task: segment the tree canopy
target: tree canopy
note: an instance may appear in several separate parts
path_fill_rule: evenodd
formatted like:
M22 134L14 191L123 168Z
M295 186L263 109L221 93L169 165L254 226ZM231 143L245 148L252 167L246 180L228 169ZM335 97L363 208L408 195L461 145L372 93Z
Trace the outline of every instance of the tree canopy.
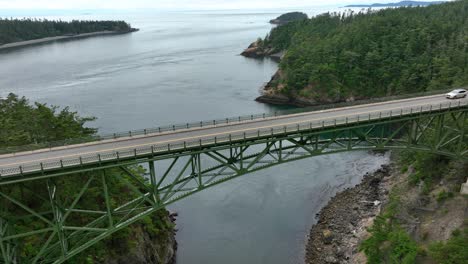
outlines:
M300 12L292 12L281 15L277 18L270 21L270 23L277 24L285 24L294 21L298 21L308 19L308 18L307 14Z
M11 94L5 99L0 99L0 137L0 147L5 147L40 143L75 138L87 137L95 134L97 130L93 128L86 127L84 123L95 120L91 117L81 117L75 112L70 111L68 107L61 109L55 106L50 107L45 104L36 103L32 106L25 97L19 98L17 95Z
M342 13L326 13L307 20L293 22L273 29L264 41L264 45L279 51L286 50L286 56L279 65L284 77L282 81L283 93L299 92L308 88L310 97L321 97L326 96L335 100L344 100L350 97L371 97L449 88L468 84L468 0L462 0L428 7L406 7L376 11L368 10L356 13L349 11Z

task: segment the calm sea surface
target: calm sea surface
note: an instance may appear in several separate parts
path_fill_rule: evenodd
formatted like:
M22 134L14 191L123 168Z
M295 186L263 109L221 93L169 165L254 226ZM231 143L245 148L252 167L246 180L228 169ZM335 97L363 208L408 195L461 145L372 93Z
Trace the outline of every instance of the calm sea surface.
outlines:
M56 43L0 53L0 97L12 92L39 102L62 106L69 106L83 115L97 116L98 120L90 125L98 127L101 133L116 132L149 127L280 110L254 101L262 84L268 81L277 68L277 64L267 59L262 61L243 58L238 55L248 44L260 36L265 36L272 27L266 22L287 10L262 11L246 11L172 12L142 11L136 12L63 14L47 17L65 19L124 19L142 31L132 34ZM374 170L387 161L387 157L375 156L365 152L355 152L314 158L283 165L237 179L174 204L168 209L178 212L178 263L185 264L195 263L214 264L263 263L267 264L302 263L309 228L315 221L315 215L331 196L341 189L358 183L364 173ZM304 10L311 14L322 13L325 9ZM19 13L11 14L0 13L0 16L26 16Z

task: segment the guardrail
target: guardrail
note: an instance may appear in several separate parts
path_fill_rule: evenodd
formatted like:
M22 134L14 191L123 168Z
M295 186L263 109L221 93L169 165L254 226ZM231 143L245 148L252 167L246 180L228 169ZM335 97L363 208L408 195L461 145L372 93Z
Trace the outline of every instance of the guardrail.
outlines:
M390 101L392 100L405 99L441 94L445 91L438 90L432 91L402 95L368 99L355 101L321 105L302 108L299 108L260 114L249 115L220 119L165 126L129 131L81 138L77 138L64 140L10 147L0 148L0 155L50 148L80 144L94 142L140 136L151 135L168 132L197 128L233 124L237 124L248 121L259 120L268 118L300 113L337 108L341 107L362 105L366 104Z
M397 111L380 111L340 118L341 119L324 119L316 122L300 123L293 125L267 129L261 129L254 132L248 132L228 134L224 136L205 139L201 139L161 145L150 145L143 147L135 148L131 148L121 151L116 151L106 152L66 159L60 159L53 161L26 165L0 169L0 177L22 175L26 173L39 172L44 172L49 170L60 169L78 166L89 165L109 161L140 157L173 151L182 150L209 145L230 143L241 140L247 140L267 136L281 135L287 133L298 132L320 128L324 128L347 124L353 124L392 117L401 117L407 115L452 109L456 109L468 106L468 101L458 101L458 103L448 102L436 105L431 105L416 107L403 108Z

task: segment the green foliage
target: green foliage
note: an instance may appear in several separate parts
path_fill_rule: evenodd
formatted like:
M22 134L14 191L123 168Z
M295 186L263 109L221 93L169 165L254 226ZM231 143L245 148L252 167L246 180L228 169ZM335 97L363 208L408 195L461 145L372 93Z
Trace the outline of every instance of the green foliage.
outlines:
M61 110L57 107L36 103L32 106L27 99L11 94L4 100L0 100L0 148L10 146L92 136L96 134L97 130L85 126L85 123L94 120L94 118L82 118L75 112L71 112L67 107ZM91 263L101 263L114 256L121 256L131 251L136 245L137 238L132 237L138 228L144 229L151 238L167 237L174 227L172 223L168 222L168 211L160 210L156 214L146 217L138 224L126 229L121 230L111 237L92 247L82 254L67 262L72 264ZM76 197L91 176L94 177L85 193L80 199L77 208L98 211L103 211L106 206L106 202L102 190L101 172L88 172L86 176L80 175L71 175L54 178L54 182L58 187L55 194L58 200L68 204ZM46 212L43 216L52 219L49 203L49 194L47 190L47 180L37 180L0 188L3 193L21 202L37 212ZM104 172L107 176L106 183L110 199L110 205L114 208L138 197L139 193L145 191L141 189L134 190L129 186L138 186L133 179L118 169L108 169ZM20 207L13 203L5 201L2 205L2 213L8 212L7 216L14 216L13 222L17 231L24 232L29 232L47 227L45 222L36 217L32 217ZM30 236L22 238L19 253L21 258L30 258L37 255L44 242L44 237L38 236ZM90 214L74 214L66 220L69 226L83 226L95 220L96 215ZM131 167L130 169L140 182L148 181L142 176L145 171L142 167Z
M304 20L308 18L307 14L300 12L289 12L291 13L287 13L280 16L274 20L270 21L273 22L281 24L285 24L294 21Z
M376 11L370 11L341 13L327 13L307 20L290 23L273 29L265 42L276 50L287 50L286 55L279 66L286 77L283 81L291 90L299 91L308 86L313 87L315 93L339 100L343 100L349 97L364 98L449 88L468 84L468 0L464 0L426 7L406 7Z
M31 40L50 37L88 33L104 31L129 31L132 27L124 21L84 21L74 20L70 22L58 21L43 19L45 20L35 19L0 19L0 45L15 42Z
M437 263L442 264L464 264L468 263L468 228L466 228L462 231L455 231L450 239L446 243L442 242L438 242L433 244L429 247L429 254Z
M449 163L450 159L444 156L426 153L424 152L402 151L404 152L400 152L400 162L403 166L407 166L411 164L414 166L414 170L415 172L410 175L408 179L409 184L414 186L415 185L422 181L423 183L423 192L427 194L431 191L433 184L439 180L446 174L449 169Z
M399 226L394 217L397 212L400 205L398 190L394 190L390 195L390 200L384 213L376 217L373 225L368 230L371 235L368 239L364 240L360 246L360 250L364 252L368 258L368 263L371 264L390 263L401 264L413 264L418 253L418 249L417 245L410 237L403 228Z
M408 169L408 164L407 166L406 164L402 166L400 172L402 173L406 173L407 172L409 168Z
M398 162L402 168L406 168L412 165L414 172L409 175L408 182L410 185L414 186L422 182L423 184L423 193L427 194L431 192L435 183L437 183L442 179L448 175L451 170L450 163L450 158L440 155L432 154L425 152L417 152L404 150L398 153L399 158ZM445 147L447 150L455 152L458 151L458 148L464 149L468 147L468 137L465 137L463 141L453 142ZM434 130L436 124L432 124L425 133L425 136L419 139L422 144L426 142L438 140ZM450 115L446 115L444 122L450 126L468 126L468 120L459 120L457 125ZM441 195L447 195L450 197L451 193L446 193Z
M416 172L409 175L408 182L411 186L416 186L421 180L421 174L420 172Z
M413 264L417 255L418 249L417 245L409 236L404 229L403 229L386 217L378 216L375 221L373 226L369 230L372 236L362 242L360 249L367 255L369 264L394 263Z
M448 192L444 190L442 190L442 191L438 193L436 200L439 202L442 202L449 198L451 198L455 195L451 192Z
M456 232L451 240L446 243L436 243L431 246L428 252L421 247L417 247L415 242L411 240L408 234L399 225L395 216L399 211L401 206L398 199L398 189L393 189L390 195L390 201L382 215L377 218L373 226L369 229L371 236L361 244L361 250L365 252L368 257L370 263L415 263L416 256L430 256L439 263L445 264L466 263L468 251L467 246L466 233ZM451 170L450 161L447 157L422 152L406 151L399 152L399 163L403 171L407 171L408 166L413 166L414 173L409 175L409 185L416 185L422 182L422 194L428 194L432 191L434 184L439 182ZM454 196L452 192L444 190L437 194L436 199L441 202ZM438 140L436 133L427 133L424 137L420 138L421 143ZM447 149L464 147L468 142L464 141L460 141L455 144L451 144ZM455 122L448 114L444 122ZM458 126L466 126L468 123L458 120ZM427 240L429 233L425 232L422 236L422 240ZM430 131L435 131L431 126L437 125L432 123L427 129ZM444 214L449 213L445 207Z
M92 136L96 133L96 129L85 127L85 123L95 120L95 118L78 116L76 112L71 112L67 106L59 111L59 108L55 106L50 107L45 104L36 103L32 106L26 98L21 98L11 93L5 100L0 100L0 127L3 127L0 131L0 147L5 147L23 145L34 143L34 144L59 140Z

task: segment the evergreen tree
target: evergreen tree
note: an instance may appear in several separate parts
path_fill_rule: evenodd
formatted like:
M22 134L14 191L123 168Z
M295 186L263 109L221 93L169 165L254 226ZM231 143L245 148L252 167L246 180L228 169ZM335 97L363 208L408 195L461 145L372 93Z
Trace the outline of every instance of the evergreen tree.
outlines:
M352 11L341 13L326 13L310 19L291 23L273 29L264 41L264 45L277 51L286 50L286 55L279 66L285 77L281 83L286 87L283 92L299 92L307 87L312 87L312 96L333 98L337 100L343 100L349 97L364 98L458 87L468 84L468 0L461 0L427 7L406 7L376 11L366 10L356 13Z

